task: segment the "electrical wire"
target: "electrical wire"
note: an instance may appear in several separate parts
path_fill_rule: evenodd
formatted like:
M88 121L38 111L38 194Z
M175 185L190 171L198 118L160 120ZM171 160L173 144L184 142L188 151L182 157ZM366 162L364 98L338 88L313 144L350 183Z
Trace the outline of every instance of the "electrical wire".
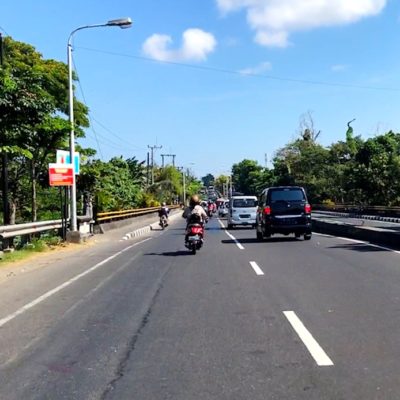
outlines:
M89 111L89 117L91 128L93 132L102 160L103 157L99 143L98 135L104 139L102 142L105 140L113 145L114 148L119 149L126 150L128 144L130 149L135 151L140 150L146 150L146 149L133 145L125 140L103 124L93 116L93 113ZM117 143L112 141L105 137L99 134L94 128L93 120L95 122L110 134L118 139L122 142L124 146L122 147ZM88 108L86 99L80 79L77 80L84 103ZM73 62L74 68L79 78L79 74L74 59ZM108 145L110 144L104 143Z
M89 108L87 105L86 99L79 77L79 75L74 59L72 58L73 65L76 72L78 76L78 78L77 80L84 103L89 111L88 115L90 123L91 130L92 130L96 140L97 145L100 155L101 159L104 160L103 154L98 140L97 134L93 126Z
M78 46L77 49L78 49L105 54L122 57L140 60L150 62L176 66L206 71L235 75L255 77L284 82L298 83L302 84L311 85L360 89L384 91L392 91L396 92L400 91L400 88L395 88L361 85L329 82L309 80L285 77L276 76L257 73L244 73L240 71L223 68L205 66L169 61L157 60L147 57L126 54Z
M6 30L1 26L0 25L0 30L1 30L8 36L10 36Z
M106 131L118 139L127 144L132 148L134 148L138 150L143 150L147 151L147 149L137 146L134 145L128 142L124 139L118 135L99 121L96 118L92 117L93 120Z

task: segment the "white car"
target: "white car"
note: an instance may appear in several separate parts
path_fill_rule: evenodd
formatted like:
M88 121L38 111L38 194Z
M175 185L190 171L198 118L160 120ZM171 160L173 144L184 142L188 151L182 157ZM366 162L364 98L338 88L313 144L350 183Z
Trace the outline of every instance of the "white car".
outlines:
M228 222L228 229L232 229L235 225L247 226L251 226L254 228L256 225L256 217L257 211L258 201L256 196L234 196L230 199L229 208L229 212L227 216Z

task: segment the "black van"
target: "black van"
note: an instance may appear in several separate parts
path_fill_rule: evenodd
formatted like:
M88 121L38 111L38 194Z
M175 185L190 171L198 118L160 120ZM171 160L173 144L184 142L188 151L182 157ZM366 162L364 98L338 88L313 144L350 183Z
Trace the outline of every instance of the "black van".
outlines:
M311 224L311 207L308 201L304 188L297 186L282 186L280 187L271 187L264 189L259 198L256 220L256 231L257 239L261 240L277 233L287 235L293 232L297 238L303 235L305 240L310 240L312 235Z

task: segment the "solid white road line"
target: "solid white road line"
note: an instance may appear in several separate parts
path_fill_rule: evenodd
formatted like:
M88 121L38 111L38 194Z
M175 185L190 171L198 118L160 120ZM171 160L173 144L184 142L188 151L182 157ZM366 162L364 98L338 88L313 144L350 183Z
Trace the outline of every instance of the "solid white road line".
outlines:
M260 275L264 275L264 273L261 269L256 262L252 261L250 261L250 264L256 273L256 274L262 276Z
M400 254L400 251L387 247L363 241L357 239L353 239L349 238L336 236L325 234L317 233L313 233L316 235L325 237L329 238L333 238L340 239L346 241L355 243L362 244L372 247L377 248L388 251L398 254Z
M298 335L305 345L316 362L318 366L332 366L334 365L332 361L307 329L301 321L293 311L283 311L284 314Z
M151 239L152 238L148 238L129 246L122 250L107 258L93 266L87 270L79 274L53 289L49 291L27 304L23 306L13 313L1 319L0 320L0 328L18 316L24 313L28 310L32 308L55 294L59 292L76 281L94 271L108 262L130 249Z
M222 228L224 228L225 232L235 243L240 250L244 250L244 248L240 242L231 234L227 231L225 226L222 221L218 219L219 222Z

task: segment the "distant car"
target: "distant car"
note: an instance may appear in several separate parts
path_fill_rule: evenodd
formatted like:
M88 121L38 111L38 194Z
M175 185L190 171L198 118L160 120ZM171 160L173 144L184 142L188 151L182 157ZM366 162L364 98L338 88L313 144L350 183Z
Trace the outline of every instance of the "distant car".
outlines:
M257 196L234 196L230 198L229 207L229 212L227 215L228 229L231 229L235 226L241 225L242 226L250 226L255 227L256 223L257 201Z
M283 187L271 187L264 189L260 196L257 213L256 236L258 240L262 240L276 233L287 235L293 233L298 239L302 234L305 240L310 240L312 235L311 224L311 207L308 201L304 188L296 186L285 186Z
M226 217L228 215L229 209L228 204L229 206L229 202L225 202L221 204L218 210L218 213L219 217Z

